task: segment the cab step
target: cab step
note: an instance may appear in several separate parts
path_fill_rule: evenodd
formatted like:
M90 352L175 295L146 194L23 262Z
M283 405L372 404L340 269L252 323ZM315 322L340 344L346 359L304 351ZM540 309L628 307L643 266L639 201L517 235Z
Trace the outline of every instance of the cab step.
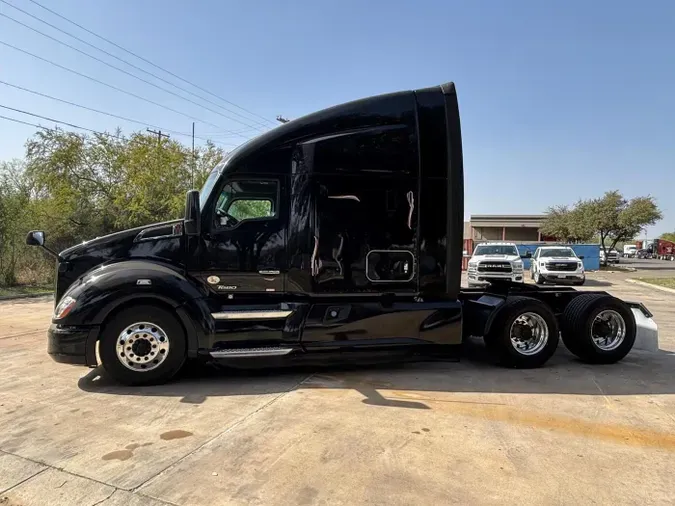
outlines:
M286 355L292 352L294 348L264 347L262 348L242 348L218 350L211 351L210 354L213 358L217 358L221 359L226 358L246 358L259 357L282 356Z

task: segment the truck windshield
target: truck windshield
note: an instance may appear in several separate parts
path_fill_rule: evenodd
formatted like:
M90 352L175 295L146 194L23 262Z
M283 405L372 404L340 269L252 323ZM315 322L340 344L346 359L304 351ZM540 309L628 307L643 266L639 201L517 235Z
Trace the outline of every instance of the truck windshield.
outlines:
M205 204L215 185L219 178L225 163L221 162L211 171L200 191L200 206L203 211L203 209Z
M507 245L480 245L475 248L474 255L512 255L518 256L519 254L517 249L515 246Z
M541 251L541 257L574 257L576 256L574 252L571 248L559 248L555 249L547 249Z
M212 170L206 180L200 191L200 208L203 209L219 178L226 169L228 160L232 158L232 156L240 151L244 147L251 141L247 141L225 155L217 165Z

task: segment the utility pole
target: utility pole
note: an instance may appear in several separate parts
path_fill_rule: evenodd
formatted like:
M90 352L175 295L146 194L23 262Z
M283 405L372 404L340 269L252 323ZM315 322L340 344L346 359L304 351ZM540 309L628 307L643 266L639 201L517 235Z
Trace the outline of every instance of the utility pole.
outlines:
M191 189L194 189L194 177L196 160L195 151L195 122L193 122L192 125L192 162L191 183Z
M146 127L147 132L157 135L158 139L157 150L157 169L159 169L160 163L160 152L162 136L168 139L170 135L162 133L161 129L157 131L147 128Z
M168 139L170 136L169 134L165 134L160 130L156 131L148 128L146 128L147 132L158 136L158 145L161 144L161 138L164 137Z

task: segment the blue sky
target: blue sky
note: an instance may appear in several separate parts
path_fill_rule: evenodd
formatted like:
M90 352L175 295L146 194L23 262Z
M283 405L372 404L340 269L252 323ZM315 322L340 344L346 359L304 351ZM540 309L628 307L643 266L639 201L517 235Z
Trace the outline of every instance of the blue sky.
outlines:
M675 29L675 1L547 1L326 1L122 0L38 0L46 6L214 93L264 117L296 117L327 106L373 94L428 86L452 80L457 84L462 117L466 180L466 214L509 213L541 213L549 206L601 195L605 190L620 189L626 196L655 195L666 217L648 232L650 236L675 229ZM190 132L192 120L89 81L0 45L0 80L176 131ZM217 126L196 123L197 135L217 133L219 142L237 144L256 130L160 91L57 44L0 16L0 41L7 42ZM128 132L143 127L68 106L0 85L0 103L99 130L121 127ZM36 129L0 120L0 159L23 156L23 143ZM161 73L24 0L6 1L156 73ZM132 71L127 67L0 3L0 12ZM0 114L52 126L49 122L32 119L0 108ZM224 129L246 132L232 138L222 133ZM251 120L220 112L253 125ZM245 111L226 106L250 119Z

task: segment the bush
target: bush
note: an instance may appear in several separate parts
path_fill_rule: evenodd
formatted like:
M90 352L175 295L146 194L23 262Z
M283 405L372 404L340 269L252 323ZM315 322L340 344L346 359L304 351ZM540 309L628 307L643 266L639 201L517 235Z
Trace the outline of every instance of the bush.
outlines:
M209 171L222 159L223 151L209 143L198 149L194 157L191 150L177 142L164 139L158 144L156 136L136 132L129 137L94 134L84 135L56 130L38 131L27 143L25 159L0 163L0 286L12 286L18 284L44 284L54 281L54 260L39 249L25 245L26 233L32 229L45 230L49 247L59 251L85 240L135 226L177 218L182 215L185 192L190 188L194 170L195 186L200 187Z

